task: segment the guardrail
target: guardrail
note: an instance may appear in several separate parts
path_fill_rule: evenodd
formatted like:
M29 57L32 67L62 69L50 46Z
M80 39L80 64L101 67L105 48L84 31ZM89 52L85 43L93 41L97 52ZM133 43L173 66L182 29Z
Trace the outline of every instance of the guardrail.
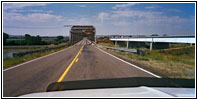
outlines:
M137 49L133 49L121 48L112 47L100 45L101 46L108 49L112 49L126 52L137 53Z

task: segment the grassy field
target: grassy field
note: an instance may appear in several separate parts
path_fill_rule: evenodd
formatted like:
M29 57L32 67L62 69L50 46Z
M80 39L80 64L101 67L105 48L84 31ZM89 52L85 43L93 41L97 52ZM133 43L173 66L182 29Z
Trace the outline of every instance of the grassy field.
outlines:
M57 45L52 44L50 45L25 45L19 46L21 45L17 46L3 46L3 49L31 49L29 50L33 49L31 50L40 49L41 49L53 47L62 46L60 45L64 45L67 43L61 43Z
M42 41L44 41L48 43L55 43L53 42L57 39L55 38L42 38Z
M46 48L50 45L38 45L28 46L24 45L26 46L3 46L3 49L12 49L10 50L14 49L12 50L19 49L25 49L32 50L39 49Z
M31 54L28 54L21 57L10 57L3 59L3 68L6 68L14 65L19 64L26 61L39 57L55 52L61 50L65 48L68 48L66 47L62 47L64 48L55 49L43 52L39 52ZM37 46L21 46L23 47L19 46L21 47L16 46L12 47L14 46L9 46L8 48L7 46L4 48L10 49L16 49L16 48L20 50L21 49L22 49L26 48L27 50L32 49L30 50L35 50L36 47L37 49ZM67 44L66 43L62 43L58 45L48 45L47 47L55 47L63 45ZM47 46L42 47L38 46L39 50L41 48L47 48L45 47ZM3 49L5 50L7 49Z
M195 78L195 46L189 46L189 44L170 44L170 48L169 49L153 50L150 52L148 52L143 55L139 55L131 53L118 51L119 50L113 50L102 48L102 49L126 60L144 68L163 77L172 78ZM99 44L107 46L115 46L115 45L111 43L107 43L101 42ZM148 48L144 48L142 49L146 49ZM118 46L116 46L116 47L120 47Z
M26 40L22 38L18 38L20 39L6 39L9 40Z

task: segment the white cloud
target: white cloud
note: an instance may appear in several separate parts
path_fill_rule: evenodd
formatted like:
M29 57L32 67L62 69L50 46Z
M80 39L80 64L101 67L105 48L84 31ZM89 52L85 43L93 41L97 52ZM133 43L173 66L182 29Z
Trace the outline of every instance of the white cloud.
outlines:
M148 9L150 9L161 8L159 6L148 6L144 8Z
M36 21L50 21L54 20L57 21L61 21L62 19L62 17L60 16L58 16L50 14L36 13L32 14L30 14L24 17L25 18L28 20L31 20L29 19Z
M87 5L75 5L78 7L87 7Z
M183 12L181 10L175 9L167 9L168 11L173 12Z
M165 9L167 10L165 13L161 12L157 12L144 9L145 10L138 10L132 9L134 10L124 9L127 7L132 6L137 4L120 4L116 5L109 11L101 11L94 15L89 14L91 15L77 16L72 16L72 18L65 16L65 17L57 15L53 15L52 11L47 11L41 8L44 8L42 7L38 7L41 9L27 9L23 7L36 6L45 6L45 4L41 4L35 5L37 4L33 5L22 5L18 6L14 5L14 7L7 6L6 10L3 13L3 24L9 26L16 26L39 27L61 27L65 25L93 25L95 26L97 31L97 35L114 34L132 34L130 35L137 34L146 34L148 35L154 33L170 34L174 33L179 34L184 34L187 32L193 33L194 29L194 17L190 18L183 18L180 16L167 16L166 13L170 11L177 11L175 10L168 10L168 8ZM5 28L4 31L13 34L11 33L18 34L23 34L27 33L43 35L68 35L69 33L69 28L65 28L49 30L43 30L17 29ZM148 6L148 9L154 9L154 6ZM84 7L88 7L87 6L81 5L80 6L75 8ZM92 5L88 5L89 8L93 6ZM22 13L20 12L29 12L27 13ZM73 12L71 13L75 13L77 12ZM4 7L6 7L5 4Z
M115 21L111 23L116 26L124 26L132 24L126 21Z
M106 19L108 19L109 15L109 13L101 12L98 14L98 19L102 20L100 21L102 22Z
M93 24L90 20L89 18L75 18L71 19L67 19L66 21L67 25L89 25Z
M4 13L3 17L4 17L5 22L8 21L14 21L29 22L34 23L38 22L42 22L55 21L59 21L63 20L62 16L58 16L47 13L35 13L24 15L23 15L19 13Z
M153 12L139 11L135 10L137 11L133 10L121 10L117 11L113 11L112 15L110 16L113 18L128 17L136 17L140 18L145 17L150 17L157 14L161 14L161 12Z
M36 9L28 9L30 10L22 9L24 10L20 9L11 9L13 10L9 10L9 12L14 13L28 12L29 13L52 13L54 11L48 10L47 11Z
M119 10L106 13L108 12L103 12L99 13L100 17L98 16L100 19L104 20L105 17L106 18L106 22L105 20L104 23L101 23L105 26L101 26L100 29L104 29L107 31L112 32L116 32L111 34L120 34L118 33L127 34L133 34L131 33L132 31L135 35L136 33L143 34L150 34L154 33L163 34L178 34L176 33L181 32L180 34L184 34L186 31L186 30L190 30L192 31L187 25L194 23L194 18L183 18L179 16L167 16L162 12L149 11L133 10ZM109 16L104 17L104 15L108 15ZM185 30L182 32L180 30L181 30ZM110 25L112 27L110 28L109 28ZM107 26L108 26L108 28L106 28Z
M112 9L124 8L127 7L136 5L138 3L130 3L126 4L118 4L112 7Z
M162 12L144 11L136 11L132 10L130 11L126 10L128 11L114 11L111 16L112 18L116 18L116 19L120 18L121 19L125 19L126 17L130 18L134 20L135 18L135 21L140 21L147 22L144 24L149 23L180 23L188 21L189 19L178 17L180 16L167 16L163 15L163 13Z
M46 3L3 3L3 8L4 10L13 9L19 9L30 6L45 6L48 4Z
M8 12L18 13L23 12L25 11L21 9L20 9L13 9Z

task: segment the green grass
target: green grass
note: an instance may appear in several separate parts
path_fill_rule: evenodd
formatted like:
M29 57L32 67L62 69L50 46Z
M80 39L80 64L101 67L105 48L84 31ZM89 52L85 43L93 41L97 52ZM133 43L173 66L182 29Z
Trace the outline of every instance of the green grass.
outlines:
M122 57L138 64L142 67L146 69L163 77L172 78L195 78L195 45L191 46L188 44L169 44L170 48L166 49L159 50L155 50L153 49L150 53L149 50L149 43L146 43L146 47L136 48L134 49L138 49L142 51L140 55L135 54L126 52L122 52L117 50L113 50L102 48L103 49L109 52ZM119 47L121 46L116 46L107 38L103 38L105 39L98 39L98 44L114 47Z
M27 45L19 46L21 45L17 46L3 46L3 49L15 49L13 50L18 49L31 49L29 50L42 49L47 48L56 47L67 44L67 42L65 43L61 43L57 45L52 44L48 45Z
M116 46L112 43L98 43L98 44L106 46L116 47L120 47L118 46Z
M144 66L144 68L149 70L150 71L158 74L163 77L172 78L195 78L195 46L183 45L182 47L181 44L178 48L178 46L174 48L173 47L168 49L158 50L153 50L149 53L144 54L146 55L141 56L136 54L118 51L116 50L108 50L108 51L117 55L119 55L132 61L138 63L143 66ZM108 49L103 49L106 50Z
M181 63L194 66L195 64L195 46L184 46L186 47L174 48L167 49L161 50L154 50L149 54L144 57L146 57L150 58L154 60L160 60L171 61L179 63Z
M34 45L32 46L3 46L3 49L15 49L13 50L18 49L33 49L31 50L35 49L39 49L46 48L49 46L47 45Z
M148 61L150 60L148 58L144 58L140 57L142 58L138 58L139 60Z
M65 48L68 48L66 47L63 48L55 49L43 52L41 52L30 54L25 55L21 57L19 57L7 58L3 59L3 68L6 68L14 65L19 64L26 61L31 60L35 58L39 57L52 53L56 52Z
M24 38L20 38L18 39L6 39L9 40L26 40Z

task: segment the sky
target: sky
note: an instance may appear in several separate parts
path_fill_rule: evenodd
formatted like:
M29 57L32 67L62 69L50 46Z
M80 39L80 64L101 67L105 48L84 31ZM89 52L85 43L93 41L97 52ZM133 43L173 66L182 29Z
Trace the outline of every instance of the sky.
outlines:
M136 3L130 2L132 3L3 3L3 32L13 35L21 35L28 34L32 35L49 36L57 36L59 35L68 36L69 34L70 27L64 27L64 25L93 25L96 29L96 34L99 35L146 35L157 34L161 35L165 34L170 35L195 35L195 3Z

